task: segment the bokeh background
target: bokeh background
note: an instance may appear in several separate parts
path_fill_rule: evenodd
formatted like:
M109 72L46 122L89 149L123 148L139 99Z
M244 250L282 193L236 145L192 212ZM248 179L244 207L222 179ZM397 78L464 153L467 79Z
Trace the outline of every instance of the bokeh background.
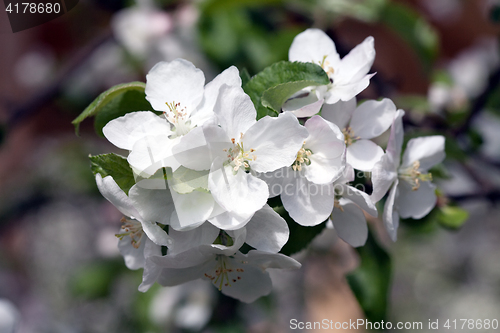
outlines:
M397 321L418 321L427 330L428 320L500 319L500 51L498 41L500 30L500 2L491 0L267 0L203 0L195 1L155 0L81 0L73 10L51 22L13 34L2 4L0 13L0 331L29 333L130 332L290 332L290 319L301 321L345 320L369 317ZM125 154L94 133L91 119L81 125L80 138L75 135L71 121L100 93L115 84L136 80L145 81L145 75L157 61L186 58L204 71L208 81L231 64L254 74L278 60L287 60L288 49L295 35L309 27L321 28L332 37L341 56L370 35L374 36L377 55L372 71L377 73L361 98L388 97L406 111L405 128L409 136L439 134L447 136L447 160L433 173L440 190L438 206L426 219L403 221L396 244L390 242L378 219L368 221L379 246L356 251L335 236L334 230L327 230L296 258L304 265L300 271L273 273L274 293L251 304L243 304L219 294L211 285L198 281L173 288L154 287L144 294L137 291L142 271L128 271L116 247L121 214L98 193L87 155L113 152ZM365 267L368 283L361 307L346 278L367 256L375 268Z

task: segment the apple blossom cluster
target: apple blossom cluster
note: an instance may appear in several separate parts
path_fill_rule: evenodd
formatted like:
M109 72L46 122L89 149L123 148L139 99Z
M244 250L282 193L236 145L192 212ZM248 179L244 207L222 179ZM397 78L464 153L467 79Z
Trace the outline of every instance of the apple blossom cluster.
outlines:
M309 29L294 38L289 53L289 61L312 63L321 67L328 77L329 84L305 87L288 96L277 115L259 117L253 100L246 94L237 67L229 67L206 85L203 72L188 61L181 59L159 63L149 71L145 88L146 98L156 112L144 111L130 112L107 123L103 130L105 137L115 146L128 152L126 160L133 172L135 183L126 193L112 176L96 173L96 181L101 194L124 215L122 229L119 235L119 248L129 269L143 268L143 281L138 290L147 291L154 282L168 287L201 278L209 281L225 294L245 302L251 302L271 292L272 284L267 269L298 269L301 263L279 252L290 237L289 223L296 223L302 227L313 227L328 222L342 239L356 247L364 245L368 234L366 215L378 218L376 203L387 196L381 217L392 239L396 240L399 217L421 218L430 212L437 201L429 169L444 159L444 138L440 136L421 137L409 141L402 157L403 135L402 112L388 99L364 101L358 105L355 97L368 86L373 75L369 73L375 57L374 39L370 36L343 58L339 56L331 39L321 30ZM356 169L371 177L372 194L352 185ZM390 137L385 150L373 140L390 131ZM277 201L286 212L278 215Z

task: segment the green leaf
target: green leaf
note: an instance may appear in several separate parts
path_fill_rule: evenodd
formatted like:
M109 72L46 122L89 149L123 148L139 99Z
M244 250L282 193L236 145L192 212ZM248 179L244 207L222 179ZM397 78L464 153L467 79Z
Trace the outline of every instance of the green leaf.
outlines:
M430 70L434 61L438 55L439 45L439 37L435 30L426 20L410 7L390 0L380 13L380 20L384 23L409 44L420 59L423 65L425 70Z
M200 191L209 192L208 187L208 177L209 171L197 171L193 170L180 166L177 170L170 175L170 174L167 175L167 179L171 179L170 185L177 193L184 194L190 193L196 190ZM172 169L168 169L167 173L170 173Z
M132 186L135 184L135 180L133 172L128 163L126 158L112 153L108 154L96 155L93 156L89 155L89 159L91 160L91 169L95 176L98 172L103 178L109 175L112 176L115 181L122 190L127 194Z
M461 227L465 223L469 217L469 213L465 210L459 207L453 206L445 206L440 208L438 216L438 222L443 226L447 228L453 229L457 229Z
M279 113L284 102L289 98L295 93L307 87L317 85L317 82L313 81L299 81L280 84L274 87L268 89L263 93L261 102L263 106L267 107Z
M370 231L366 244L362 247L356 248L361 260L360 266L355 270L346 276L350 286L368 320L372 322L379 322L386 319L389 289L391 277L391 263L390 258L386 251L377 243L372 233Z
M316 226L310 227L305 227L300 225L291 218L286 210L285 210L279 197L276 197L268 200L269 205L287 222L290 232L288 241L281 250L280 253L284 254L289 256L302 250L306 248L312 241L315 237L321 233L326 226L326 221Z
M293 94L306 86L313 85L324 85L329 84L328 76L320 66L312 63L308 63L281 61L266 68L261 72L254 76L243 88L252 100L257 111L257 120L267 115L273 116L277 116L281 105L277 106L280 102L285 100ZM264 96L266 105L272 105L274 109L269 108L261 103Z
M79 126L82 121L89 117L96 117L95 125L96 131L99 135L102 135L102 127L109 121L132 111L144 111L153 110L150 104L145 98L145 83L136 81L124 84L117 85L100 94L77 118L71 122L75 127L75 131L78 136L79 130Z

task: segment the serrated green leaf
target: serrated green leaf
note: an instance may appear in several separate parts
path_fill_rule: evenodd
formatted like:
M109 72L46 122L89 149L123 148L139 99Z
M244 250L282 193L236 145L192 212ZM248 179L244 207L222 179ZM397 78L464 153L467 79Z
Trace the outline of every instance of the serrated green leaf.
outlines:
M457 229L461 227L465 223L469 217L469 213L465 210L459 207L453 206L445 206L440 208L438 216L438 222L443 226L447 228L453 229Z
M288 83L307 82L307 85L325 85L330 83L327 75L323 69L318 65L312 63L308 63L281 61L266 68L261 72L254 76L243 88L245 92L249 95L257 111L257 120L267 115L274 116L278 115L277 111L263 105L262 100L264 93L271 88L276 88L275 93L280 93L281 96L273 97L272 95L273 91L266 93L266 103L276 105L282 99L284 94L292 94L303 88L293 91L292 86L289 87L285 86L277 88L275 87ZM295 88L300 87L301 83L295 86ZM282 107L280 105L278 110Z
M86 118L96 116L102 112L104 113L100 118L99 123L102 129L104 121L108 121L132 111L143 111L152 110L152 108L145 98L145 83L136 81L128 83L116 85L102 93L76 118L71 122L75 127L75 131L78 136L80 123L86 119ZM113 102L113 104L106 108L104 107ZM116 109L121 107L123 109ZM130 92L136 92L131 94Z
M284 102L289 98L295 93L307 87L317 85L317 82L313 81L303 80L305 81L300 81L284 83L268 89L263 93L261 102L263 106L270 108L279 113Z
M276 197L268 200L268 204L287 222L290 232L288 241L281 250L280 253L288 256L298 252L306 248L316 236L320 234L326 226L326 221L316 226L308 227L301 226L291 218L286 210L285 210L279 197Z
M132 169L130 167L125 157L123 157L112 153L106 154L91 156L90 154L89 158L91 162L91 169L95 176L98 172L103 178L109 175L112 176L115 181L122 190L127 194L132 186L135 184L135 180Z
M386 319L389 289L391 277L391 263L390 258L386 251L379 245L370 230L366 244L362 247L356 248L361 260L360 266L355 270L346 276L350 286L368 320L372 322L379 322Z
M197 171L193 170L180 166L177 170L170 175L167 175L167 179L171 179L170 185L177 193L184 194L190 193L196 190L199 191L209 192L208 187L208 177L209 171Z

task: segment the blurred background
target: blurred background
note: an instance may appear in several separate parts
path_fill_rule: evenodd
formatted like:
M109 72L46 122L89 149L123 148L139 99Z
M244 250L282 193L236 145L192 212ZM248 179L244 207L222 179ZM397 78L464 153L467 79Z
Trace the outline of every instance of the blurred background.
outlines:
M428 320L500 319L500 57L498 41L500 30L500 2L492 0L266 0L212 0L186 1L164 0L81 0L73 10L51 22L12 34L6 13L0 5L0 133L0 332L37 332L290 332L290 320L309 321L358 319L423 322L426 332ZM447 160L432 172L440 190L438 206L425 219L402 221L397 242L391 244L378 219L369 221L374 236L364 248L354 250L327 229L297 258L304 265L300 271L273 273L274 293L249 305L223 296L207 283L199 281L172 288L154 287L144 294L137 291L142 271L128 271L116 247L121 214L98 193L87 155L113 152L125 154L94 133L91 119L82 124L79 138L70 122L100 93L113 85L136 80L145 81L145 75L157 61L186 58L203 70L208 81L231 64L255 74L276 61L287 60L288 49L295 35L311 26L325 30L334 41L342 56L371 34L375 38L376 58L372 71L377 73L359 99L389 97L406 112L405 127L409 137L439 133L446 136Z

